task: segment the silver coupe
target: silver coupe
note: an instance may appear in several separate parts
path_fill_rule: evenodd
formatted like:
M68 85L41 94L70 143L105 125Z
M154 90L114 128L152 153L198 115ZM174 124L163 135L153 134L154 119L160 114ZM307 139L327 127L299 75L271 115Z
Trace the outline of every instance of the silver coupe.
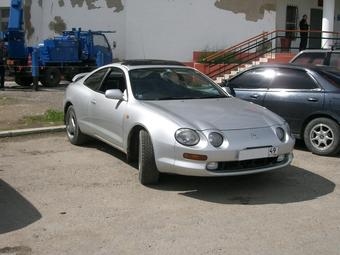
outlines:
M158 183L160 173L166 173L196 176L225 176L251 174L282 168L290 164L293 157L292 151L295 141L291 134L289 126L282 118L263 107L232 97L210 79L198 71L174 61L148 60L130 60L103 66L90 73L78 75L66 89L64 103L65 121L68 139L72 144L81 145L90 136L105 142L126 154L128 162L138 162L139 179L142 184Z

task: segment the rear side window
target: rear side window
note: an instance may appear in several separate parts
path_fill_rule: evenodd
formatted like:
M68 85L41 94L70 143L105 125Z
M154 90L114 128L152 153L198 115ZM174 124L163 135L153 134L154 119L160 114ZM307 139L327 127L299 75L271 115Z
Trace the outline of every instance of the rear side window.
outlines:
M281 68L276 70L274 79L273 80L271 84L270 88L281 89L295 89L299 90L314 89L319 88L315 81L308 75L306 71L302 70L298 70L286 68Z
M338 72L326 71L322 71L318 72L320 76L322 76L324 78L333 85L338 88L340 88L340 74Z
M84 81L84 85L90 88L91 89L97 91L100 86L103 79L108 70L108 68L104 68L106 69L102 69L94 73L90 76Z
M295 64L310 65L320 65L324 64L324 61L326 56L326 52L304 52L297 56L297 57L291 62Z
M330 63L329 65L333 67L337 67L335 68L340 69L340 53L331 52L333 53L330 56Z
M264 75L265 69L263 68L260 68L256 69L247 71L232 79L228 82L228 85L234 88L255 89L268 88L268 86L270 82L270 77L269 79Z

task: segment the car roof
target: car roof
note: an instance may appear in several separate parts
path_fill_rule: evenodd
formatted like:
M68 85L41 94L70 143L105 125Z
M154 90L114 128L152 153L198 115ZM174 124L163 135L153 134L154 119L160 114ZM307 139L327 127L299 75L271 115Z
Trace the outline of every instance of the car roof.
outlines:
M116 62L108 65L110 66L123 67L124 67L128 70L136 69L151 68L163 67L166 68L176 67L183 68L192 68L178 61L171 60L151 59L133 59L131 60L124 60L120 62Z

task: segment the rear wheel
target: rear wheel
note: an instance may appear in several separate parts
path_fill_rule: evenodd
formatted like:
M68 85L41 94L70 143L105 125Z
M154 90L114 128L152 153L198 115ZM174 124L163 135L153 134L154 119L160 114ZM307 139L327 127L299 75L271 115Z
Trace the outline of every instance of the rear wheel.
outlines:
M28 76L24 76L19 75L15 76L15 83L16 83L21 86L30 86L33 82L33 78Z
M87 138L81 131L78 125L78 124L75 112L73 106L69 106L66 113L65 120L66 130L67 136L70 142L75 145L80 145L87 141L86 137Z
M340 129L338 124L334 121L330 119L326 118L316 118L308 123L305 129L304 134L304 140L307 147L310 151L316 154L321 155L333 155L340 151Z
M139 173L139 180L141 184L145 185L158 183L159 179L159 172L156 166L153 148L151 139L147 131L145 130L140 130L139 135L139 159L138 163Z
M57 68L52 67L48 67L43 74L43 76L41 80L42 85L48 87L53 87L59 85L61 78L61 73L59 69Z

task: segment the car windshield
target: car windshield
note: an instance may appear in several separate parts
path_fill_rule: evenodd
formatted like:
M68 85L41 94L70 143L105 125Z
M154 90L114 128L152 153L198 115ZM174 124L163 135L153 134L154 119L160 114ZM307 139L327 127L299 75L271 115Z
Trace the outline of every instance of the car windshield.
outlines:
M199 73L192 69L186 68L177 68L167 67L165 68L150 68L134 69L129 72L132 90L134 97L139 100L167 100L190 99L215 98L223 98L228 97L221 88Z

